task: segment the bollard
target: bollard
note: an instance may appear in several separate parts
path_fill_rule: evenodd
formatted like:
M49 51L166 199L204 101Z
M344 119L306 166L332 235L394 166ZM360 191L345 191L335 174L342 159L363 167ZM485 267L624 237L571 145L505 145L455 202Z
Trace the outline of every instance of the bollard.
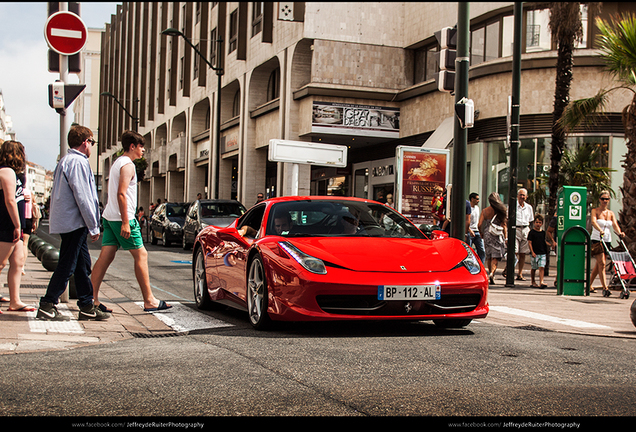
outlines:
M29 237L29 239L26 246L30 251L31 245L34 241L39 239L38 235L32 234Z
M44 268L49 271L55 271L59 260L59 250L53 247L49 248L43 248L38 249L38 253L40 253L40 260Z
M630 310L630 317L632 322L635 327L636 325L636 299L632 304Z
M42 257L45 252L52 249L56 248L52 245L48 243L43 243L36 249L36 253L35 254L38 259L38 260L42 261Z
M29 248L33 255L35 256L35 253L38 247L42 244L46 243L46 241L40 238L38 238L32 242Z

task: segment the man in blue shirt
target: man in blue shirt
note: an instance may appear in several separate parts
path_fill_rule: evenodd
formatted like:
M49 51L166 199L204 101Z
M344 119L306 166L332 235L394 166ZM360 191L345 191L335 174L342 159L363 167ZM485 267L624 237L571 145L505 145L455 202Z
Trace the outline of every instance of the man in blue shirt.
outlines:
M93 174L88 161L95 143L91 129L81 126L73 126L68 133L68 143L70 148L67 155L60 160L55 170L50 205L49 228L50 234L59 234L61 238L60 252L58 264L49 282L46 294L41 299L36 317L43 320L62 321L70 320L68 316L60 314L56 307L65 289L70 278L73 274L78 297L79 320L105 320L111 315L102 311L93 304L93 290L90 278L91 260L87 244L88 235L94 243L100 236L99 211L99 203Z

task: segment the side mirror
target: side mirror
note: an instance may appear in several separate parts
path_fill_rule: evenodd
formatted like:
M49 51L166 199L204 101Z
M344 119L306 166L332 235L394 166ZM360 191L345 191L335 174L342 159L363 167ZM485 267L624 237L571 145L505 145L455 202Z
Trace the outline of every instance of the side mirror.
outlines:
M231 226L223 228L217 230L217 235L221 240L225 241L238 243L247 246L251 245L251 241L242 236L233 224Z

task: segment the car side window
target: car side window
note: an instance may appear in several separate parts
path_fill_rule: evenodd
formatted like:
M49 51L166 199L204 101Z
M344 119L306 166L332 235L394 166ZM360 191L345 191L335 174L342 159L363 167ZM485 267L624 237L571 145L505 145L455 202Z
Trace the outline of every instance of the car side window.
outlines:
M265 205L259 205L251 209L240 218L236 228L240 231L242 228L245 233L245 236L255 238L257 237L259 232L264 214L265 209Z

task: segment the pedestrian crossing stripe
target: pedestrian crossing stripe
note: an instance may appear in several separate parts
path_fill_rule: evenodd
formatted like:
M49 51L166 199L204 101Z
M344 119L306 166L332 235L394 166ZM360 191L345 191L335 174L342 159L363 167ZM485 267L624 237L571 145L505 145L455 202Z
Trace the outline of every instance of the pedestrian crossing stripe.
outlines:
M204 314L178 302L168 302L172 308L165 310L150 312L158 319L175 331L180 332L188 332L196 330L214 329L228 327L234 327L234 325ZM139 307L144 308L143 302L135 302Z
M500 312L534 319L556 323L578 328L612 329L611 328L603 325L589 323L582 321L560 318L542 314L508 307L502 306L490 306L490 311Z

